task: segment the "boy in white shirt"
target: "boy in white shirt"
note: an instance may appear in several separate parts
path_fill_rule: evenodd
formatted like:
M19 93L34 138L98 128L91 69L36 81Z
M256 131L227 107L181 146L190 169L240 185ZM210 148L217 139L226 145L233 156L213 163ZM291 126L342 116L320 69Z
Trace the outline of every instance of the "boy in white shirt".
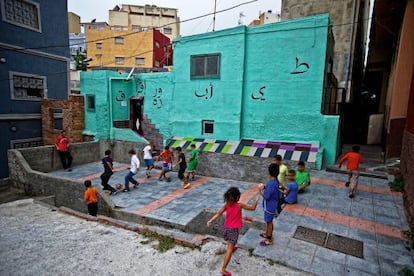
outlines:
M129 169L128 173L125 177L125 181L124 188L123 192L128 192L130 191L129 186L129 182L133 183L134 187L132 188L136 188L139 184L133 177L136 173L137 175L140 166L140 162L138 158L137 159L136 151L132 149L127 153L130 155L131 159L130 169Z
M144 161L146 166L147 166L146 173L147 178L150 178L151 171L154 167L153 159L152 155L152 151L153 147L152 143L150 143L146 146L145 146L142 152Z

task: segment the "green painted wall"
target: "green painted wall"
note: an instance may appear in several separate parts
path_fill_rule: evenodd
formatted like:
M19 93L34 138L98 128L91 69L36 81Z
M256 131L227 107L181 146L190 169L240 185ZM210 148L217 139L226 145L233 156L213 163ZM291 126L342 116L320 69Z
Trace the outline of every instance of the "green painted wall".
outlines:
M129 141L134 138L112 129L110 122L110 113L117 120L129 120L129 98L133 96L144 96L144 113L157 127L167 140L170 136L182 136L228 140L255 139L300 142L320 142L326 163L335 163L337 149L339 117L322 115L320 111L325 77L326 55L332 52L332 46L329 42L329 15L319 15L255 27L240 26L235 28L203 34L178 38L174 43L174 71L169 73L143 74L136 75L129 81L112 79L127 77L114 72L87 72L81 75L82 94L96 93L100 113L86 112L86 132L95 133L97 138L121 136ZM220 74L218 78L190 79L191 55L220 53ZM202 120L214 120L214 136L202 136ZM123 91L127 100L125 105L116 99L121 95L118 91Z

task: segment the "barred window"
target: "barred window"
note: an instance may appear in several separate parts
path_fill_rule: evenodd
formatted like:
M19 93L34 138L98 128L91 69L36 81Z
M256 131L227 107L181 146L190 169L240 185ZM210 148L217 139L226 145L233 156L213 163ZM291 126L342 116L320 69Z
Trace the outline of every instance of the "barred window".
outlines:
M10 78L11 86L10 84L11 92L11 98L15 100L39 100L47 97L46 92L46 77L26 74L22 73L10 72Z
M218 54L211 54L207 55L203 55L191 56L191 78L216 78L220 76L220 55Z
M39 4L28 0L1 0L1 5L2 15L3 21L22 27L41 32L40 13Z

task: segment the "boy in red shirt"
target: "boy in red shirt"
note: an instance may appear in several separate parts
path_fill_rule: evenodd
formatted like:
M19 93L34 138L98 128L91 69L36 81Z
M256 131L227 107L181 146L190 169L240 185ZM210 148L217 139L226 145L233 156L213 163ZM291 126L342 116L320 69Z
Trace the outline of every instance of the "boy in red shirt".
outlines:
M66 132L62 129L61 133L56 139L55 145L60 158L62 163L63 168L68 171L72 171L71 167L73 158L72 157L69 150L69 139L66 135Z
M160 173L159 180L161 181L163 176L169 183L170 179L170 178L166 176L166 173L172 170L172 163L174 158L174 154L173 151L170 150L169 146L165 146L165 148L163 152L161 152L160 157L162 160L162 172Z
M360 147L356 145L355 144L352 148L352 152L349 152L344 155L339 161L339 163L338 167L341 168L343 162L347 160L347 169L349 174L348 178L348 182L346 182L346 186L351 188L350 189L349 194L350 199L354 197L358 182L359 174L359 164L363 162L363 158L361 154L359 153L360 149Z

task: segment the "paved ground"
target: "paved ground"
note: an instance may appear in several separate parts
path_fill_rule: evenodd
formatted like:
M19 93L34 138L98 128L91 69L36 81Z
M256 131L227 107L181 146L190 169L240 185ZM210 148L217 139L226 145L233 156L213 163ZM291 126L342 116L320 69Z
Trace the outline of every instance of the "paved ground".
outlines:
M359 189L355 198L349 199L344 183L347 175L316 171L311 171L312 184L308 191L300 195L299 204L287 206L275 221L275 245L267 247L258 246L260 239L259 234L262 229L251 228L240 240L240 245L247 249L254 250L252 254L320 275L394 275L405 266L414 270L413 253L407 249L407 244L400 230L407 230L408 226L404 214L401 194L390 192L386 180L376 178L360 177ZM222 195L229 186L238 186L243 193L241 201L250 202L256 194L257 183L251 183L205 177L197 177L190 189L184 190L173 172L171 182L158 181L157 177L146 179L141 171L137 177L142 184L129 193L121 193L110 197L116 205L123 206L124 210L139 215L177 224L186 225L205 208L218 209L222 204ZM358 258L307 242L292 238L298 225L358 240L363 242L363 258ZM76 168L71 173L59 171L52 174L79 179L92 179L95 184L100 184L99 173L102 167L98 162ZM112 176L110 184L122 183L126 171L119 171ZM262 220L263 210L259 206L255 212L245 212L244 215L252 217L257 220ZM122 164L116 164L121 169L126 168ZM257 181L264 182L265 178Z
M6 276L11 275L219 275L225 246L222 242L210 242L197 251L177 246L164 253L160 253L154 249L154 243L148 243L147 238L136 233L95 222L89 222L54 211L49 208L33 203L33 199L26 199L0 205L0 275ZM251 256L244 250L240 250L235 253L229 267L235 275L273 275L277 272L283 275L303 275L303 273L280 265L270 263L262 258Z

